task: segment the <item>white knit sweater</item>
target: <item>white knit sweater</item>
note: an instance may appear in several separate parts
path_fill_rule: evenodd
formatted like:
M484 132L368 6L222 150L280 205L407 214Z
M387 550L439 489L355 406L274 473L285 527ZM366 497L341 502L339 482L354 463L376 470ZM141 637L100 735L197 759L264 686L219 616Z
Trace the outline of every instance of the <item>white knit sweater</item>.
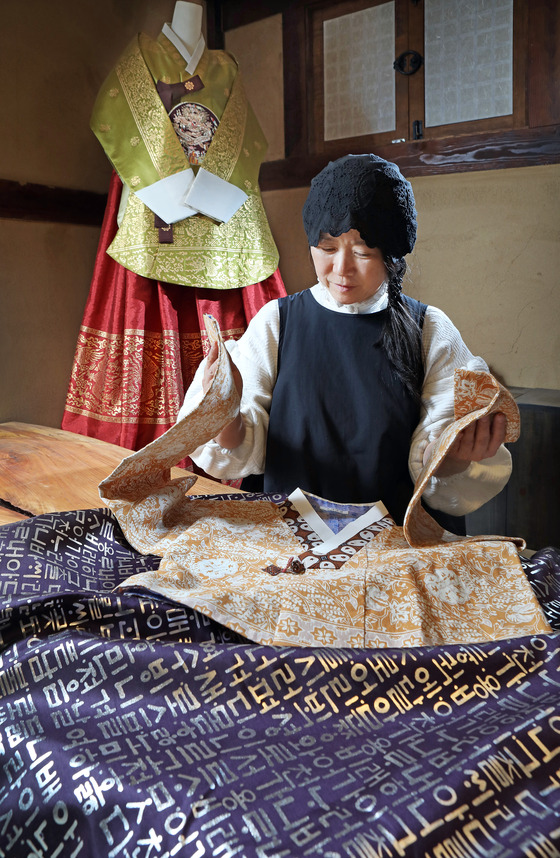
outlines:
M251 321L245 333L238 341L227 341L226 345L243 378L243 391L241 411L246 428L244 443L233 450L225 450L212 440L192 453L192 459L207 473L218 479L234 479L264 472L267 432L271 398L276 379L279 330L278 301L274 300L263 307ZM488 367L482 358L473 356L463 341L458 330L444 313L429 305L425 316L422 341L425 375L422 393L420 421L412 437L409 459L409 470L414 483L422 467L424 450L453 419L453 378L455 368L486 371ZM463 472L444 479L433 478L423 496L433 508L455 515L463 515L473 511L495 496L507 484L511 471L511 456L503 445L494 457L479 463L474 462ZM370 300L357 304L339 305L327 289L319 283L310 288L312 295L319 304L335 312L348 313L376 313L388 306L386 286L382 286ZM201 399L203 362L197 371L178 416L183 417Z

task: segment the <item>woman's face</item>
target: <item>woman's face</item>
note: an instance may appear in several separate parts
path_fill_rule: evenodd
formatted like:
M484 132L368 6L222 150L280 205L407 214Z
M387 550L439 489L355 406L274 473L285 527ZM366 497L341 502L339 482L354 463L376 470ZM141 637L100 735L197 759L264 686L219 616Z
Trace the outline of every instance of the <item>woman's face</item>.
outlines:
M338 303L343 304L359 303L373 297L386 278L387 274L381 251L377 248L372 249L366 245L357 230L353 229L336 237L323 233L317 246L309 248L318 279L329 291Z

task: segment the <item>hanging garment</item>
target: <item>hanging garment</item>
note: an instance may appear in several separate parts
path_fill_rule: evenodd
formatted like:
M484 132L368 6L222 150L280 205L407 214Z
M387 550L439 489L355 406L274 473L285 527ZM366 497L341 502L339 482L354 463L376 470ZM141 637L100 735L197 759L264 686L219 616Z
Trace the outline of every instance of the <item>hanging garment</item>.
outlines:
M304 546L284 516L285 496L251 500L185 497L185 491L194 484L196 476L169 482L169 468L185 454L219 432L237 413L239 402L227 355L215 323L210 323L209 334L219 342L218 370L203 400L164 436L123 461L100 486L100 494L116 516L130 544L139 551L163 557L158 570L131 576L122 588L140 586L187 605L261 644L349 647L410 646L447 643L470 643L551 631L522 569L517 550L524 540L496 536L460 537L443 530L420 504L422 492L460 431L480 417L500 410L508 416L508 442L519 435L519 414L513 398L489 373L457 370L455 380L456 419L442 434L427 465L419 476L402 528L385 521L387 511L382 504L371 504L363 517L356 515L350 530L331 526L321 514L321 502L295 494L289 499L298 505L298 529L313 531L316 537Z
M117 175L113 173L90 292L78 338L62 424L63 429L96 438L134 450L139 449L164 433L175 422L186 391L208 347L208 341L202 320L204 313L210 313L218 319L226 338L237 339L242 335L249 321L266 302L286 293L278 271L260 283L233 290L188 289L181 286L153 281L135 274L117 263L105 252L116 231L116 215L122 184Z
M162 33L156 42L143 33L133 39L100 89L90 123L111 162L130 192L127 199L123 220L107 251L122 266L151 279L194 287L232 289L254 284L272 275L278 267L278 252L271 234L258 187L258 172L267 148L266 140L246 97L236 61L227 52L204 50L192 77L185 71L185 60ZM172 224L172 242L161 234L152 210L141 199L149 199L155 205L154 192L160 188L167 199L181 188L187 192L187 208L179 206L179 221ZM171 109L168 114L157 87L185 79L181 92L170 96ZM246 200L229 219L221 212L225 196L239 193ZM185 89L196 78L201 86Z
M61 428L137 450L164 433L176 420L187 389L207 348L202 316L209 312L218 320L226 338L239 338L256 312L270 300L286 294L277 265L278 256L262 206L256 178L267 144L243 92L235 61L225 52L204 51L196 69L196 86L188 74L180 93L169 95L170 81L184 75L184 61L164 35L155 42L140 34L129 47L101 89L91 123L121 177L128 183L124 191L139 189L176 169L191 174L204 162L205 175L220 176L221 188L234 181L243 187L247 200L226 224L199 213L172 225L156 222L154 215L134 193L122 197L123 183L115 171L112 177L92 282L78 340ZM200 131L196 140L183 148L177 136L189 121ZM215 118L206 137L201 132L202 121L196 112L204 111L204 119ZM174 128L161 99L179 114ZM124 219L118 228L118 208L124 208ZM193 468L193 462L183 458L182 465Z

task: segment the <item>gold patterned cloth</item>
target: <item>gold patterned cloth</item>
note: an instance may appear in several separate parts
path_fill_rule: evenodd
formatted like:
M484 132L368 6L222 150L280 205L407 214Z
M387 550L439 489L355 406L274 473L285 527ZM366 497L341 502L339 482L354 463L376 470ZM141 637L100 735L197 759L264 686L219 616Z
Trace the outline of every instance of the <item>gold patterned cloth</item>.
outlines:
M195 477L169 481L169 468L200 444L214 436L237 414L238 398L225 349L215 322L207 320L209 335L219 343L218 371L203 401L161 438L124 460L100 486L101 496L113 511L130 543L139 551L163 557L158 571L131 576L122 587L143 587L188 605L260 644L347 647L397 647L490 641L551 631L521 567L517 548L525 546L522 539L494 536L459 537L443 530L420 505L421 493L461 429L485 414L501 411L508 417L507 441L514 441L519 435L519 412L510 394L488 372L455 371L455 420L443 433L417 483L402 527L384 527L336 569L316 565L301 574L267 574L266 566L288 570L303 548L283 517L278 505L269 500L251 501L185 497L185 491L195 483ZM341 553L345 550L343 534L339 533Z
M271 234L258 187L258 172L267 147L266 139L247 100L236 61L226 52L204 50L194 75L203 82L203 89L185 89L180 102L213 118L215 129L207 150L191 164L157 91L156 82L173 83L187 78L184 60L167 38L160 34L156 42L143 33L133 39L104 83L97 97L90 124L120 177L131 191L139 191L173 175L203 165L205 171L239 188L248 195L244 205L225 223L219 223L200 213L173 224L173 243L160 243L153 212L133 192L129 196L121 225L107 253L129 270L152 279L195 287L229 289L242 287L265 280L278 267L278 252Z

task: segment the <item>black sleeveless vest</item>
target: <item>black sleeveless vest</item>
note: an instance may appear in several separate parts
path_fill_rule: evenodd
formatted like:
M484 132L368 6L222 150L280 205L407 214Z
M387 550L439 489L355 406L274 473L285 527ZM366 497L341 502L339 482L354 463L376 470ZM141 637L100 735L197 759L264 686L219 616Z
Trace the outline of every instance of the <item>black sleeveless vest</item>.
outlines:
M277 379L273 393L267 444L264 486L266 492L291 492L296 486L328 499L351 503L383 501L397 524L401 523L413 489L408 470L408 458L412 433L419 422L419 405L395 376L381 343L382 332L387 311L370 314L345 314L326 309L317 303L307 290L279 300L280 326ZM403 296L413 315L422 326L427 305Z

